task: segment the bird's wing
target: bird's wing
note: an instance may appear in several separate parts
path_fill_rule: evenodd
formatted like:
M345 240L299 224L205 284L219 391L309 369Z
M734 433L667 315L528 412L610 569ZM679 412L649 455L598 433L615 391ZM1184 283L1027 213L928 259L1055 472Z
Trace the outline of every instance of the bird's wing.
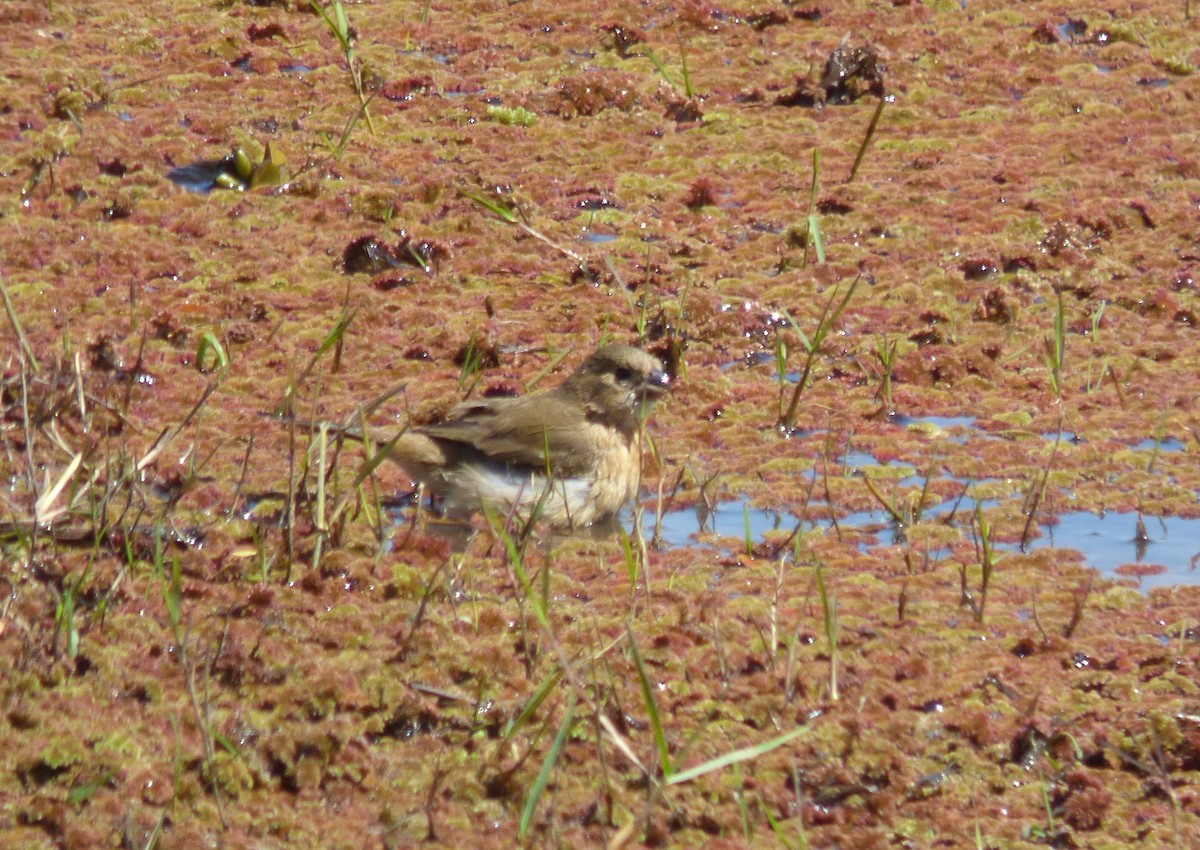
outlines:
M496 462L516 467L526 467L535 472L547 469L546 449L550 448L550 470L561 476L574 476L586 474L594 470L598 454L605 447L597 444L595 429L603 427L588 421L585 411L575 404L552 393L509 399L494 399L463 403L453 409L447 421L419 428L420 432L438 440L461 444Z

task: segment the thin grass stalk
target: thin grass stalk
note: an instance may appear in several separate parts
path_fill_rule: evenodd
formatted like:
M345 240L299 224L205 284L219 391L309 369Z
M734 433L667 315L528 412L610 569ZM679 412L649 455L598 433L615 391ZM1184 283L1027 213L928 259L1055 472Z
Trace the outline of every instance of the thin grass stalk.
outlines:
M672 88L678 90L680 85L668 74L665 66L648 47L643 47L639 54L643 56L651 63L655 69Z
M874 481L868 476L864 475L862 479L865 485L871 494L885 511L898 526L904 526L906 519L899 509L894 503L894 499L888 499L878 488Z
M290 584L294 562L295 545L294 532L296 522L297 478L301 471L297 467L297 423L293 415L288 421L288 468L284 538L284 552L286 563L282 584L286 586ZM289 397L295 391L296 385L290 378L284 397Z
M554 689L563 678L562 668L557 668L545 677L528 700L520 713L514 718L510 718L503 731L501 736L503 740L509 741L525 726L548 697L553 693Z
M801 848L807 848L807 842L803 843L793 840L784 833L782 824L776 819L773 813L770 809L759 796L757 800L759 808L761 812L767 820L777 840L788 850L801 850Z
M1072 595L1072 607L1071 616L1063 631L1063 637L1070 639L1082 621L1087 600L1093 590L1093 579L1089 577L1086 584L1076 588Z
M276 412L282 415L291 415L291 405L295 392L306 380L324 354L339 343L357 314L358 306L348 310L344 310L334 327L313 354L299 376L289 383L285 391L284 397Z
M32 373L40 372L40 365L23 332L21 324L17 316L4 281L4 275L0 269L0 300L2 300L5 312L17 340L23 363L27 363Z
M995 567L995 562L990 527L983 512L982 505L977 502L976 509L976 519L979 530L981 576L980 599L975 611L977 623L984 623L985 610L988 594Z
M1046 349L1045 360L1052 388L1056 396L1061 398L1064 390L1063 383L1063 372L1065 357L1065 310L1062 290L1056 293L1057 297L1052 335L1044 340Z
M240 474L232 495L227 513L232 515L236 509L243 488L248 474L249 462L255 442L255 436L252 432L248 438L246 448L243 457Z
M359 496L362 485L382 463L388 459L393 448L409 429L405 426L385 443L376 448L370 438L368 430L364 427L362 431L364 445L367 453L367 459L357 470L354 477L344 493L335 504L329 516L329 526L332 527L338 523L351 502ZM349 435L347 431L341 429L339 433ZM379 497L376 491L377 503Z
M326 520L326 468L328 448L328 427L327 423L321 423L319 427L316 451L317 455L316 498L316 514L314 520L315 538L311 565L313 570L318 570L324 544L328 536L329 529Z
M172 427L163 429L150 448L137 462L135 468L135 472L141 472L188 426L193 418L201 411L207 400L220 384L219 380L213 379L206 387L200 398L181 422Z
M863 139L861 143L851 170L846 182L849 183L853 181L864 158L867 149L878 125L887 97L881 93L878 103L870 121Z
M333 17L314 0L310 0L310 5L322 18L339 43L345 58L354 89L370 132L374 137L375 131L367 106L368 100L365 95L360 69L356 63L352 42L352 36L344 6L340 0L333 0L330 6L334 13Z
M747 557L753 557L753 541L750 517L748 506L744 501L742 505L743 530L744 540L744 551Z
M768 650L773 668L776 664L779 645L779 606L786 563L785 557L778 557L777 566L769 616L769 633Z
M618 535L618 540L621 546L623 560L625 567L630 590L631 598L636 595L638 572L638 567L631 540L631 535L622 527L617 529Z
M680 40L679 45L681 68L681 74L684 86L684 93L687 98L692 98L695 94L691 81L687 61L686 54L682 40Z
M457 190L460 195L478 204L494 214L504 222L518 227L530 236L540 241L579 264L580 269L586 270L588 265L587 260L584 256L554 241L547 236L530 225L522 211L518 210L511 205L493 201L459 188Z
M824 629L830 649L830 670L829 679L831 700L836 702L839 698L838 683L838 621L836 609L836 602L827 591L821 567L818 563L815 568L815 579L822 608Z
M19 372L21 388L21 423L24 440L25 466L25 475L26 485L30 492L37 493L38 489L35 471L39 468L34 459L35 434L29 408L29 387L31 375L30 364L22 358ZM35 521L32 530L29 551L30 560L29 565L32 569L32 559L38 533L38 525Z
M750 845L753 833L753 829L749 817L749 807L746 799L745 784L740 765L734 765L734 790L733 795L738 806L743 838L747 845Z
M805 364L795 387L791 400L785 413L780 417L779 427L786 432L791 431L795 426L800 400L807 387L819 348L847 306L861 279L861 275L857 275L839 302L835 303L838 294L837 287L833 290L818 319L818 326L812 337L805 346L807 353ZM789 319L795 330L803 335L798 326Z
M1157 462L1160 457L1167 423L1168 412L1164 410L1160 417L1159 421L1154 433L1154 438L1153 447L1150 459L1147 464L1147 474L1153 474Z
M1036 483L1029 495L1023 508L1026 518L1021 537L1020 546L1022 553L1026 552L1034 530L1038 511L1048 489L1049 480L1062 438L1062 420L1060 416L1056 438L1045 468L1042 472L1040 483Z

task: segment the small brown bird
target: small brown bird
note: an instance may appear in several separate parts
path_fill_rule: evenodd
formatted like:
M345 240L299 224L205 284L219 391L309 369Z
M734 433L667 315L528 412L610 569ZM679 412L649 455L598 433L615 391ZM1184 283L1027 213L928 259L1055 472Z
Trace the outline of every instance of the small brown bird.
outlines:
M577 529L608 521L637 494L640 475L641 451L639 428L657 399L667 391L670 382L659 360L639 348L614 343L597 349L558 387L542 394L464 402L453 408L445 421L415 428L402 434L391 447L389 457L443 500L451 515L466 515L485 503L502 516L514 510L525 517L536 511L536 519L558 529Z

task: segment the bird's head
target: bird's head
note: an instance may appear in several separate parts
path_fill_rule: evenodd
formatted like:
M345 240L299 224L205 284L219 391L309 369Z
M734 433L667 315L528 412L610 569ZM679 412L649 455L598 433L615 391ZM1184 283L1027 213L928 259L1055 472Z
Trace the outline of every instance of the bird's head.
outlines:
M614 344L602 347L595 352L569 377L560 390L576 399L588 409L591 414L608 422L626 433L631 433L637 428L639 421L649 415L654 403L669 390L669 378L657 358L638 348L626 345Z

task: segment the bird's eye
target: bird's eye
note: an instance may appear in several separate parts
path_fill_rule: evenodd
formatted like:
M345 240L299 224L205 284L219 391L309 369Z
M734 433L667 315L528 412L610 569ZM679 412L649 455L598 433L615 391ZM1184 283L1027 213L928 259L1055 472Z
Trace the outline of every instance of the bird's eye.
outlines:
M626 384L632 383L634 379L634 374L632 370L626 367L617 367L614 372L614 376L619 383Z

